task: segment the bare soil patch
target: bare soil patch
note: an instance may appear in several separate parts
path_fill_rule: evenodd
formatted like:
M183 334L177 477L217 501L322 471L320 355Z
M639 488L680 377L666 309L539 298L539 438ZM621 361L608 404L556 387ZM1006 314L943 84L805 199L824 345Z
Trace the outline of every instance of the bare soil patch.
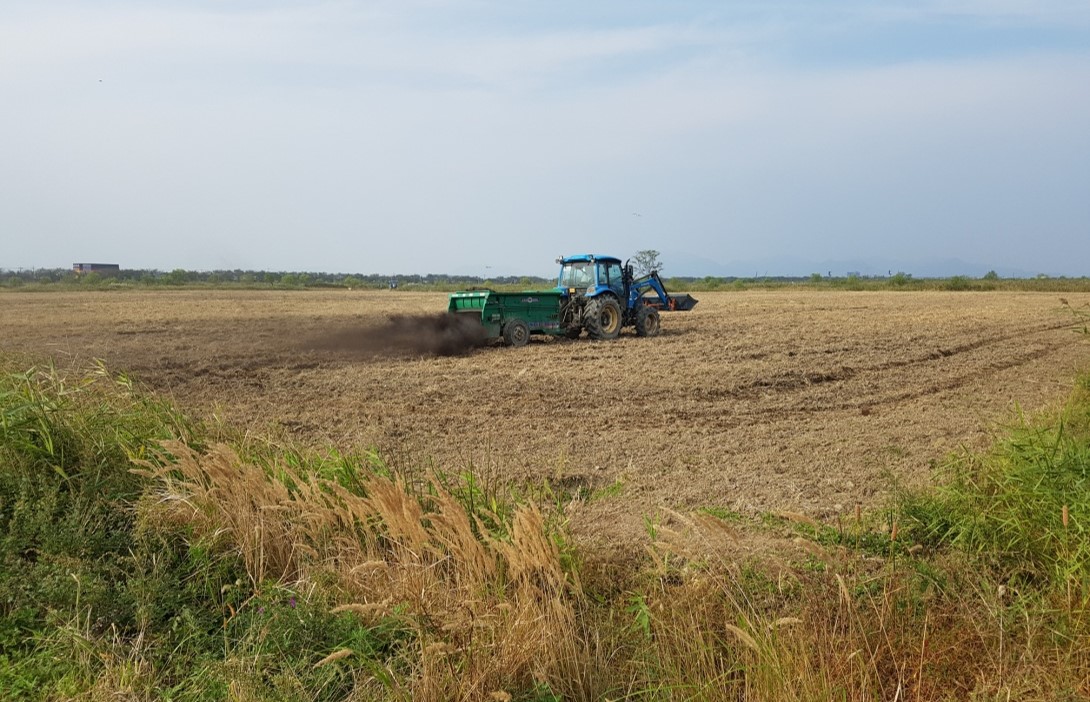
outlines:
M706 293L692 313L663 314L663 336L647 340L627 333L615 342L537 338L521 350L494 346L466 350L461 332L439 321L447 296L399 291L184 291L0 294L0 352L23 353L75 368L98 357L197 413L215 412L227 421L260 433L287 434L312 445L376 446L401 466L434 466L453 472L471 468L491 481L546 481L589 497L571 508L572 526L581 539L603 545L632 546L643 532L643 517L662 509L726 508L746 513L783 509L821 517L877 503L895 482L915 486L930 481L932 463L962 445L980 446L1015 407L1033 409L1066 395L1076 372L1086 366L1090 350L1055 295L1039 293L754 291ZM1073 306L1087 304L1086 296L1066 295Z

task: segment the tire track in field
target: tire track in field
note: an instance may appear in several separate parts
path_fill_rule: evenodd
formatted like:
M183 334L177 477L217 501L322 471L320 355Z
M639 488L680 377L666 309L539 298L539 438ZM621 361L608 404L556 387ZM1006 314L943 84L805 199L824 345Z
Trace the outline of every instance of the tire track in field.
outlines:
M872 401L845 402L829 408L835 410L858 410L866 414L875 408L886 407L961 388L994 374L1024 366L1059 352L1065 345L1058 340L1043 336L1052 332L1072 328L1069 322L1044 324L1027 329L992 336L961 344L948 349L941 348L923 358L879 364L873 371L880 373L887 370L914 369L980 350L996 348L1001 344L1022 339L1037 338L1041 347L983 359L983 363L968 372L940 377L936 380L916 387L910 382L897 382L893 384L902 391L887 395L880 395Z
M994 345L1003 342L1038 334L1072 327L1071 322L1064 322L1045 325L979 339L949 348L940 348L924 357L916 359L907 359L903 361L893 361L876 366L874 370L882 370L903 367L958 355Z
M786 419L807 417L834 412L852 412L865 415L926 397L956 390L978 381L987 375L1022 366L1059 352L1062 347L1052 346L1047 348L1038 349L1001 363L992 364L981 370L948 378L940 382L927 383L915 389L894 394L836 403L814 404L779 404L749 409L732 408L729 413L716 413L715 418L709 418L706 412L680 407L671 408L670 415L672 420L690 422L702 421L719 431L769 423L779 423ZM906 383L890 381L902 389ZM811 386L799 386L793 389L799 391ZM751 394L744 399L753 400L757 397Z
M922 370L936 363L984 349L995 348L1006 342L1035 337L1071 327L1069 323L1043 325L1010 333L995 335L944 348L913 358L893 360L861 367L851 366L820 372L793 371L768 378L758 378L745 384L723 389L704 388L695 399L716 404L732 400L748 401L767 400L776 404L747 410L735 407L727 414L718 414L714 423L719 429L730 428L761 421L779 421L784 418L811 416L828 412L857 412L866 414L941 393L959 389L990 375L1021 367L1060 352L1066 346L1053 339L1041 339L1041 347L1022 352L989 357L968 372L947 375ZM859 399L837 402L805 397L807 392L819 390L823 386L843 388L838 394L848 393ZM884 385L892 385L886 393L849 393L854 381L862 382L874 377ZM915 383L903 380L903 370L918 371L921 381ZM700 413L674 408L691 421ZM887 377L881 377L887 371L899 371Z
M1023 366L1040 359L1059 352L1060 346L1050 346L1031 351L998 363L994 363L978 371L953 377L941 383L933 383L916 390L912 390L881 398L877 402L867 403L846 403L834 409L848 410L853 409L861 410L883 406L890 406L928 396L961 388L979 380L987 375Z
M906 359L892 360L866 366L844 366L830 371L792 371L769 377L756 378L748 383L721 390L711 389L705 394L734 399L745 399L770 391L789 392L806 389L822 384L849 381L859 376L918 366L953 357L981 349L993 347L1001 343L1071 327L1070 322L1052 324L984 338L946 348L941 347L924 355ZM1036 360L1036 357L1028 357L1023 361L1015 361L994 370L1002 370ZM1055 350L1059 345L1052 344L1047 351Z

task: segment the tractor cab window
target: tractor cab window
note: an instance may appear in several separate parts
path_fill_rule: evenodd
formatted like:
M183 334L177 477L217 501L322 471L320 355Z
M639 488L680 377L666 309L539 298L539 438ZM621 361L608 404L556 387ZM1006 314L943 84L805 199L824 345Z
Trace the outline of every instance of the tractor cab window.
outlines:
M599 263L599 282L608 286L616 295L620 299L624 299L624 285L621 264L615 263Z
M594 285L594 264L590 262L573 262L564 265L560 278L560 287L569 288L586 288Z

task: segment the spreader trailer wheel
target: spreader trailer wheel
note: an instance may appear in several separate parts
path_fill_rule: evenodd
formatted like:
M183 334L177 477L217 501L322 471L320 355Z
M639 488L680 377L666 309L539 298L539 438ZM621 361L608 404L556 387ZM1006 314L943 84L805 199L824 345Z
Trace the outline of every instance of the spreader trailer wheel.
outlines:
M508 346L517 347L525 346L529 342L530 332L529 327L527 323L520 319L514 319L509 321L504 325L503 332L503 337L505 342Z

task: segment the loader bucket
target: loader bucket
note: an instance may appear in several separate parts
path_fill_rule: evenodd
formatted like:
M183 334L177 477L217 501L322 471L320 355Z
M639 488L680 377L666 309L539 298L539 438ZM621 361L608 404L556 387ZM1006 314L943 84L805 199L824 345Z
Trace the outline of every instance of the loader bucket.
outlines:
M668 295L670 311L689 311L693 309L699 301L688 294L672 295Z
M666 297L668 303L664 304L657 298L645 295L642 299L644 304L655 308L661 311L691 311L699 301L688 294L682 294L678 295L668 294Z

